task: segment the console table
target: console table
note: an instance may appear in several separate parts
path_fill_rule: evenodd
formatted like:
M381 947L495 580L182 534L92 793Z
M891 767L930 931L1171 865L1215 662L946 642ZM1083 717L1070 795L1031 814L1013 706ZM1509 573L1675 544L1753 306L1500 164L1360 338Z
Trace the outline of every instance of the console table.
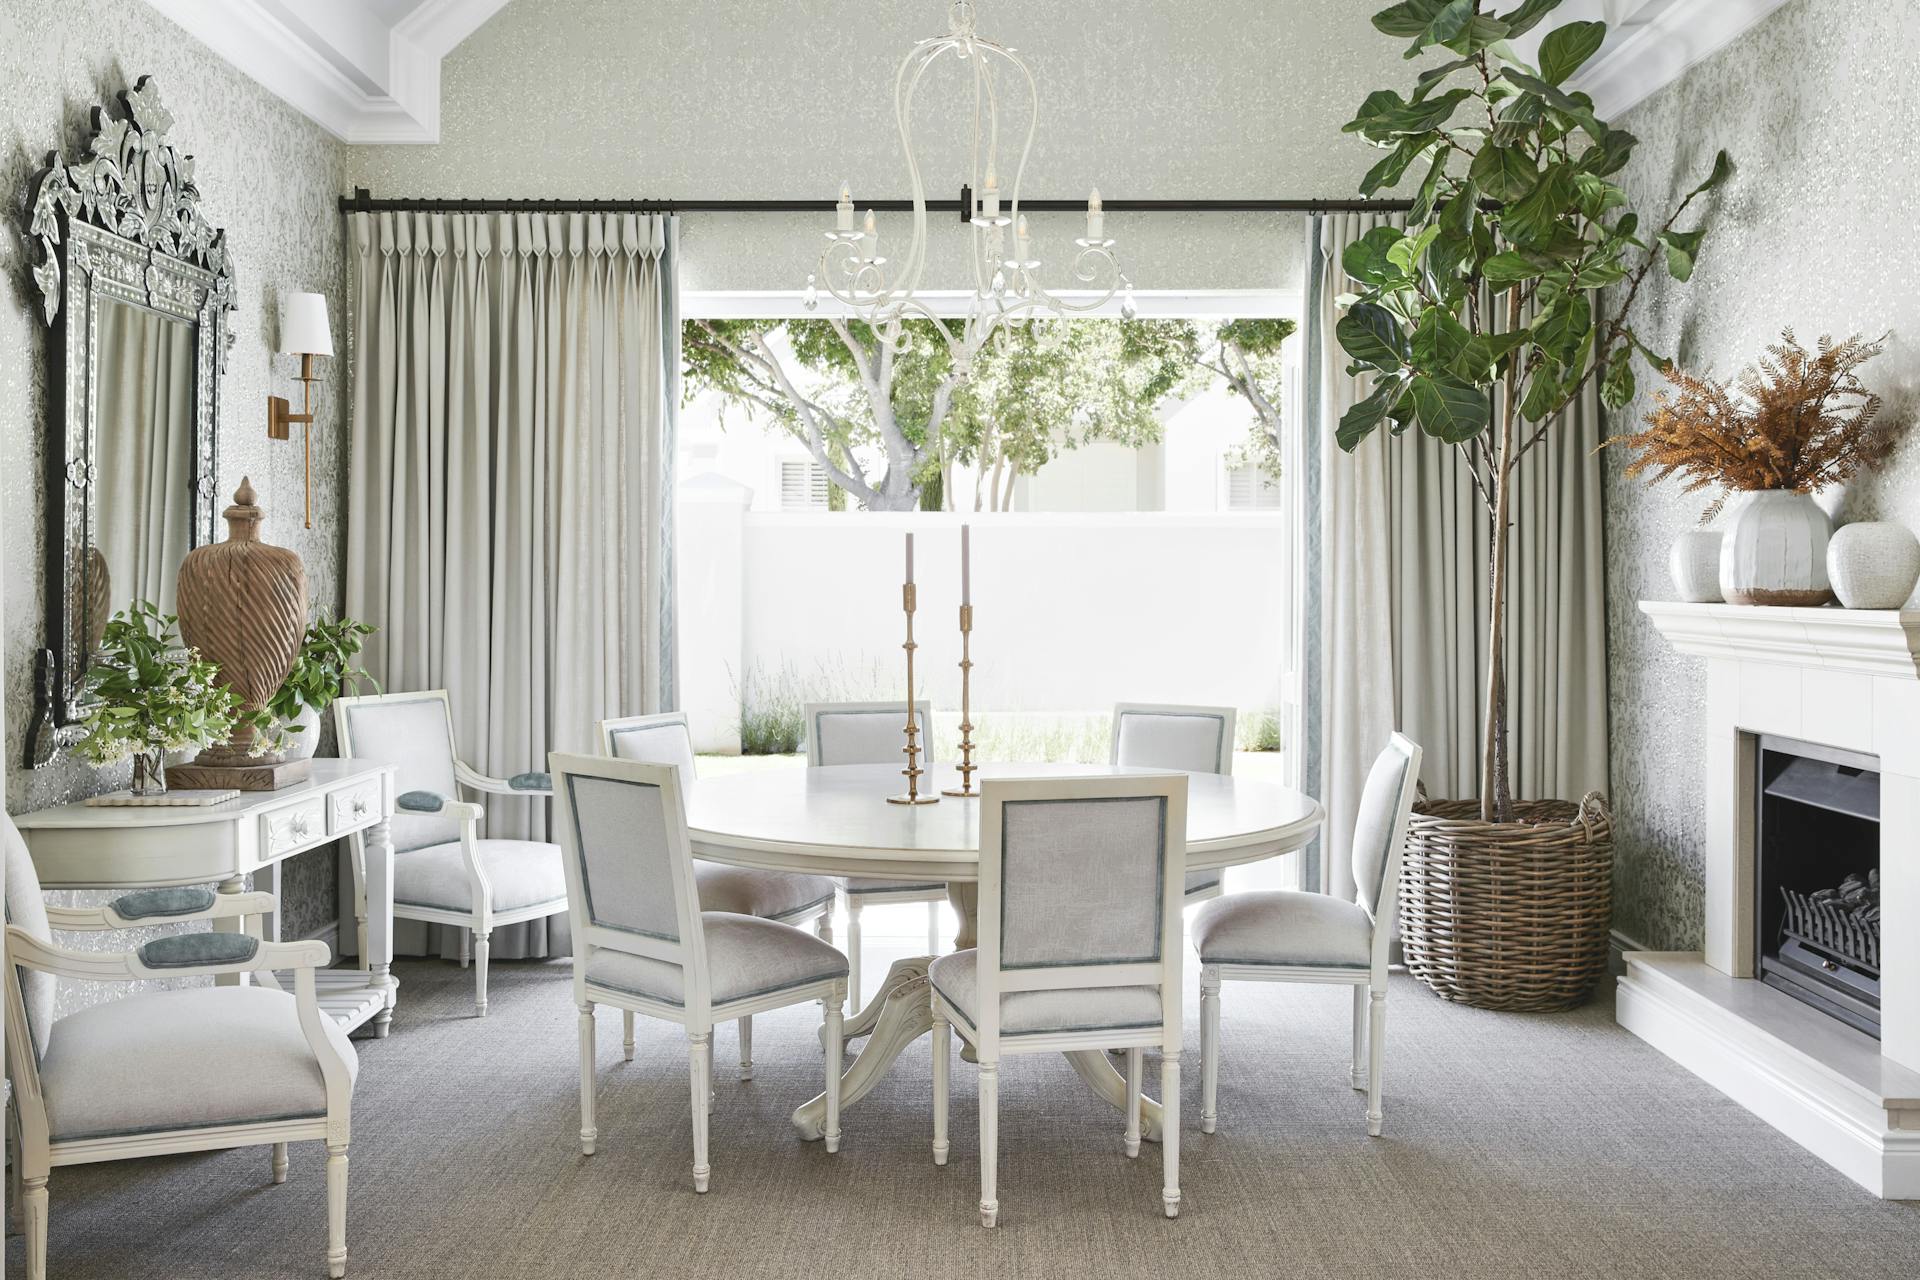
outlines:
M280 862L353 833L364 833L365 859L354 866L358 960L355 968L320 970L315 977L320 1007L349 1031L372 1021L375 1035L387 1036L398 985L391 973L393 909L392 852L389 824L395 805L394 766L359 760L315 760L308 781L274 791L243 792L238 798L208 807L104 807L73 803L16 816L45 890L130 889L217 884L219 892L241 893L250 874L267 873L277 891ZM277 941L280 927L278 915L219 923Z

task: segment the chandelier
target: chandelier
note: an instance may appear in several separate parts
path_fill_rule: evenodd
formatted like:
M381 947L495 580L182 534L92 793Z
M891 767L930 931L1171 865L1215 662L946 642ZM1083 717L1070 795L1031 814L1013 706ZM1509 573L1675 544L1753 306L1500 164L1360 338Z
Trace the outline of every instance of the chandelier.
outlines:
M1130 320L1136 313L1130 281L1118 268L1097 187L1088 197L1084 235L1076 239L1071 275L1087 296L1073 302L1047 290L1037 276L1041 265L1021 202L1021 181L1038 123L1038 90L1031 68L1012 49L976 36L973 0L951 0L947 35L918 41L902 63L895 82L896 121L911 180L912 239L897 260L884 255L878 220L871 208L857 229L851 189L843 182L836 207L836 222L803 297L806 310L816 310L821 288L873 328L877 340L899 352L913 345L905 320L925 318L947 343L956 381L970 378L978 353L1009 326L1040 316L1095 312L1122 293L1121 313ZM962 210L971 243L973 286L957 331L919 293L928 242L928 220L923 177L913 144L911 112L921 80L934 63L948 53L968 66L972 87L970 183L962 190ZM1002 103L1003 81L1024 89L1025 127L1011 188L1003 193L999 157L1002 106L1018 107L1021 100Z

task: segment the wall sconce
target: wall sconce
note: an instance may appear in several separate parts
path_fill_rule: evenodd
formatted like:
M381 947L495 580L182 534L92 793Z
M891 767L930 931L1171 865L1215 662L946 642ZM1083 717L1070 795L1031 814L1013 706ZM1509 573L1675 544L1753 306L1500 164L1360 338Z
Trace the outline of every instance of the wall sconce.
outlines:
M294 415L286 398L269 396L268 436L278 440L290 439L291 424L302 423L306 458L306 504L305 527L312 529L311 425L313 421L312 386L317 379L313 364L316 357L333 357L333 350L326 298L318 293L294 292L284 300L279 331L279 353L301 355L299 378L303 385L303 412Z

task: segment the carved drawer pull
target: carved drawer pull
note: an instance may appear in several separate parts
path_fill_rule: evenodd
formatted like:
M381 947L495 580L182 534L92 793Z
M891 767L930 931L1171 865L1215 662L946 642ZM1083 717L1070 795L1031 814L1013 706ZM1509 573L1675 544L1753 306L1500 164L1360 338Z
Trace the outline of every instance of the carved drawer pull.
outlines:
M291 834L297 838L304 838L309 832L309 818L303 814L298 814L291 819L289 826Z

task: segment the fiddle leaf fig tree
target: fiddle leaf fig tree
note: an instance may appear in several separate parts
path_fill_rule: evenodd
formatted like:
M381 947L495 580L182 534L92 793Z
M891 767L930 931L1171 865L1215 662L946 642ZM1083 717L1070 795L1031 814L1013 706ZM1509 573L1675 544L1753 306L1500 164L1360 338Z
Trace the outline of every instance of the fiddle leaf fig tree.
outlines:
M1371 392L1341 418L1337 443L1349 452L1384 425L1396 436L1413 427L1461 450L1490 519L1490 621L1483 733L1481 816L1487 822L1512 820L1503 660L1511 513L1519 460L1556 430L1563 410L1594 381L1609 408L1623 408L1634 394L1636 358L1664 367L1626 322L1648 272L1662 268L1682 282L1690 277L1705 231L1677 227L1689 208L1733 172L1726 153L1657 227L1645 225L1614 178L1633 155L1635 137L1598 119L1588 96L1562 87L1599 50L1607 29L1599 22L1572 21L1546 32L1532 66L1509 43L1539 26L1561 0L1525 0L1496 13L1489 0L1405 0L1374 15L1373 25L1387 36L1409 39L1408 59L1436 49L1454 55L1421 72L1407 97L1386 88L1369 94L1345 128L1386 153L1364 178L1360 193L1370 197L1415 179L1406 228L1378 227L1346 249L1341 266L1358 287L1335 331L1354 377L1371 375Z

